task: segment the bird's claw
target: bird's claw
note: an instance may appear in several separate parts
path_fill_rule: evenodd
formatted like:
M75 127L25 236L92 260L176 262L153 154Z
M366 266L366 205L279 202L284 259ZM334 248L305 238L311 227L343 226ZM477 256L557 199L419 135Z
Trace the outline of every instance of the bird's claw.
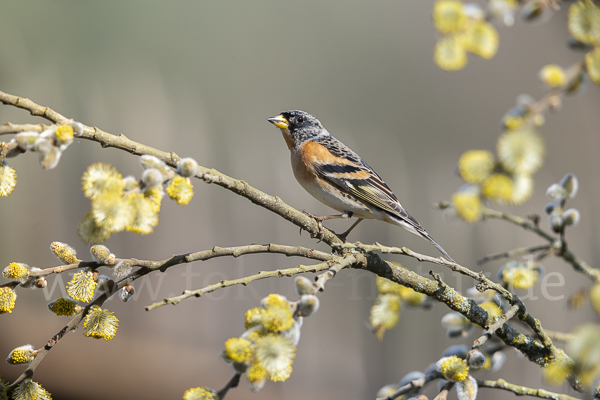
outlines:
M313 236L319 239L319 242L323 241L325 234L324 228L322 224L322 222L325 218L324 217L315 215L305 210L302 210L302 213L316 220L316 221L318 225L318 234Z
M347 237L350 232L347 231L340 234L336 234L338 238L342 240L345 244L347 241Z

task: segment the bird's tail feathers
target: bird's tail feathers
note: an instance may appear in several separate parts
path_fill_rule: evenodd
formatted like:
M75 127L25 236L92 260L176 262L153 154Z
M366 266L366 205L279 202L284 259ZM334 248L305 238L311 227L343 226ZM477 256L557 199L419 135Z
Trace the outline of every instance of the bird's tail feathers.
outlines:
M431 243L442 254L444 259L453 263L456 263L437 241L435 241L414 219L414 224L412 224L395 216L391 215L388 221L396 224L403 227L410 232L418 236L422 237Z
M437 241L436 241L424 230L417 230L417 233L424 238L430 242L433 246L437 248L439 252L443 255L443 258L453 263L456 263L450 256Z

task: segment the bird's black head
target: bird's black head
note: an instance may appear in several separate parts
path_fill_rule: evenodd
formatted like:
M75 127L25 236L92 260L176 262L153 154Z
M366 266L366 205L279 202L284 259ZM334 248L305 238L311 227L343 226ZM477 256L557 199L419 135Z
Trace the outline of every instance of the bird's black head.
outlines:
M303 111L297 110L288 110L274 117L268 118L267 120L282 130L289 146L297 147L298 146L305 141L315 137L328 134L319 120L312 115ZM290 138L293 144L289 142ZM289 139L286 135L290 135Z

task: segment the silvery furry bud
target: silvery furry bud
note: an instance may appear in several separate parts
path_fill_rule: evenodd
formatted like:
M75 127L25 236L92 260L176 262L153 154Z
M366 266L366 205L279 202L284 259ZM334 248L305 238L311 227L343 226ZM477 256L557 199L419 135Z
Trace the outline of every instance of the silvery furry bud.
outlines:
M318 310L319 306L319 300L316 296L308 294L309 295L303 295L298 302L298 310L301 316L307 317Z
M469 351L467 358L469 367L473 368L474 369L478 369L484 366L486 362L486 359L482 352L477 349L472 349L474 350Z
M457 396L459 400L475 400L477 395L478 387L476 380L470 375L462 381L461 381L456 384Z
M49 152L44 154L45 153L40 152L39 162L43 169L54 169L58 164L62 155L62 151L57 147L51 146Z
M311 294L313 286L311 281L307 278L303 276L297 276L295 279L295 287L297 294L301 296L304 295Z
M570 173L564 176L560 182L561 187L564 189L565 194L565 198L574 198L577 194L579 186L577 177L574 174Z
M565 211L562 216L564 221L564 224L568 226L577 226L580 221L581 217L580 212L576 209L572 208Z
M162 173L158 169L154 168L147 168L142 174L142 181L146 187L152 188L161 186L164 179Z
M97 285L96 288L99 292L104 293L109 293L111 292L114 285L114 281L107 276L103 275L100 275L96 280Z
M75 137L79 137L83 135L83 124L79 122L75 122L71 124L72 129L73 127L74 135Z
M466 345L454 345L445 349L442 355L442 357L444 357L457 356L458 358L465 359L467 356L469 350L468 349Z
M548 187L548 188L546 192L546 196L552 200L559 202L565 199L565 191L563 187L559 184L555 183Z
M34 149L35 142L39 137L39 133L35 132L21 132L14 137L19 147L24 151L30 150Z
M442 317L441 322L442 326L446 329L458 329L462 330L470 325L470 321L465 317L461 314L457 312L451 312L446 314Z
M198 164L194 159L187 157L189 158L185 158L181 159L179 163L178 162L177 170L180 175L184 177L190 177L195 175L198 169Z
M402 378L399 383L399 387L402 387L406 385L415 380L425 378L425 374L423 372L419 371L411 371Z
M132 285L128 285L124 287L119 291L119 298L124 302L128 302L132 298L135 293L135 289Z

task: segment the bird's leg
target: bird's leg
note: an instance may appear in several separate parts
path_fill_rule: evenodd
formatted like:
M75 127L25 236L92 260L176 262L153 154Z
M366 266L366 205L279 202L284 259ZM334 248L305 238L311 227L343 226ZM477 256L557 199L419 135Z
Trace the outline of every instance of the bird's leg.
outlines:
M353 212L344 212L346 213L336 215L320 216L315 215L305 210L301 210L304 214L316 220L318 224L319 233L318 236L321 242L324 238L324 234L325 234L322 222L326 220L333 219L348 219L352 217ZM354 227L357 223L355 223L347 233Z
M346 239L349 234L358 224L364 220L364 218L359 218L350 228L340 235L337 236L345 242L347 241Z

